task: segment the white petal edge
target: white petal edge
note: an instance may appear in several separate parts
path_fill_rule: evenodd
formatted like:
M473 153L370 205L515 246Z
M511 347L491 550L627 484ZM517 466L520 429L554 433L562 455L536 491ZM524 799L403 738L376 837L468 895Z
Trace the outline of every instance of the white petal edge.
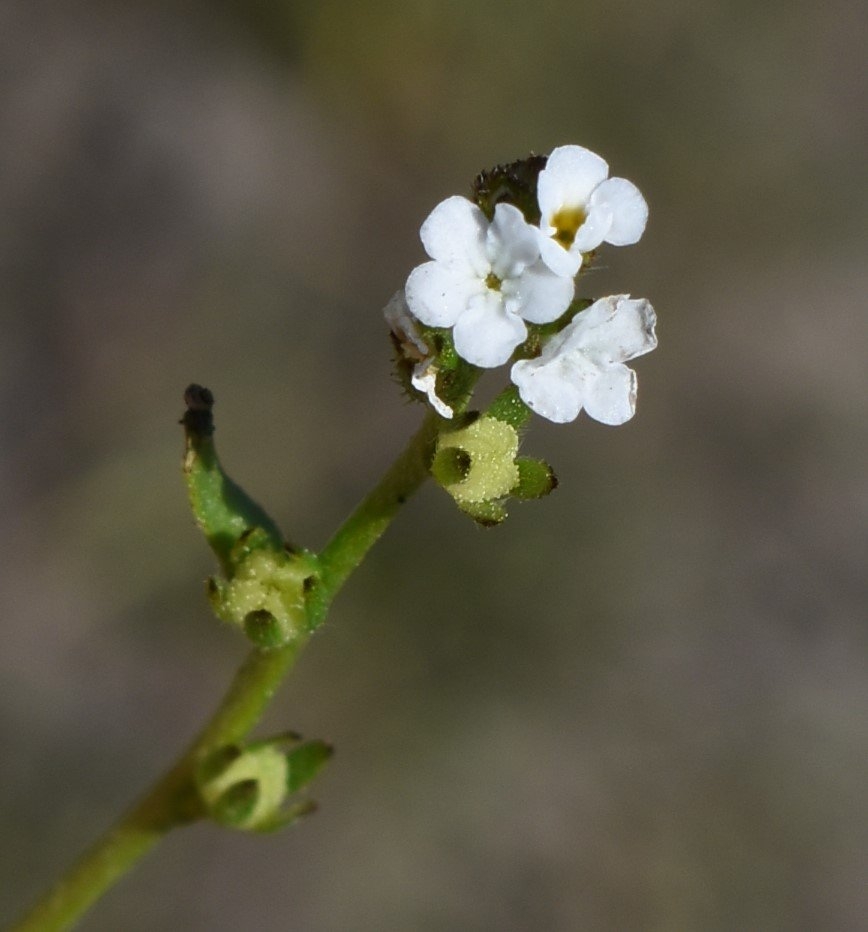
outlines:
M605 241L613 245L622 246L631 245L639 241L646 227L648 216L648 205L638 188L630 181L620 178L612 178L604 181L595 189L590 200L590 207L592 212L606 204L611 213L611 224L604 237Z
M431 258L446 265L466 270L482 277L487 274L488 266L485 248L485 238L488 224L481 210L466 198L459 196L451 196L436 206L423 223L419 234L426 251Z
M595 204L593 194L589 205L586 220L577 231L571 249L582 253L586 253L596 248L608 238L613 222L613 213L610 205L605 202Z
M597 366L608 366L622 363L649 352L658 345L655 331L656 315L652 306L646 299L632 299L627 295L616 295L602 298L576 316L573 320L561 333L557 349L561 352L580 351Z
M454 325L471 301L483 288L481 281L466 275L464 271L453 269L435 260L421 265L412 270L408 278L405 289L405 297L411 313L420 321L428 326L449 327Z
M636 372L623 365L617 365L598 372L598 376L588 383L584 403L585 410L589 417L609 426L618 426L631 419L635 413L636 403Z

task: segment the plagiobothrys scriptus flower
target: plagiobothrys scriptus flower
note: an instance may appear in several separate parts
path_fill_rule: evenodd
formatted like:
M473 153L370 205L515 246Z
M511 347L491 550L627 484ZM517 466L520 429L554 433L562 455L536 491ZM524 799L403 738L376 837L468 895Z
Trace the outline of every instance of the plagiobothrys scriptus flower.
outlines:
M557 424L574 420L583 408L594 419L608 425L619 425L630 419L635 412L636 390L636 374L624 363L655 348L657 344L655 331L656 315L650 303L644 299L631 299L627 294L602 298L580 313L565 328L546 343L539 357L515 362L510 374L523 401L535 412Z
M542 260L550 269L560 275L573 276L580 270L584 255L604 242L619 246L633 244L639 240L645 228L648 215L647 203L635 185L625 179L608 177L609 168L605 160L582 146L568 145L554 149L538 179L538 199L541 216L539 237Z
M491 368L504 364L527 335L525 321L540 324L556 320L571 303L575 287L573 279L555 272L540 261L539 237L516 206L498 202L490 224L479 207L463 197L453 196L438 204L423 224L419 235L431 260L413 270L406 284L406 300L412 314L426 326L452 328L456 353L469 363L482 368Z

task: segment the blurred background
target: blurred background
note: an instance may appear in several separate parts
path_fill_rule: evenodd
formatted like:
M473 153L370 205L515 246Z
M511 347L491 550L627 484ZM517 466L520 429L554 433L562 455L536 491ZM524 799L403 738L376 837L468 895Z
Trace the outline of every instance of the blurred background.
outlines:
M423 413L394 386L381 308L423 256L417 228L440 198L466 192L479 169L572 142L592 148L647 195L652 220L637 247L605 250L581 293L648 296L659 316L660 349L639 361L639 413L627 427L535 422L524 450L553 462L562 484L551 499L514 507L504 527L480 531L434 486L422 490L351 581L263 723L262 734L290 728L335 742L337 756L313 790L322 810L290 831L262 840L201 825L173 835L86 918L86 932L478 930L860 930L867 922L868 778L866 316L865 7L847 2L472 0L225 0L221 3L70 3L6 0L0 6L0 341L3 646L0 656L0 926L14 917L132 801L198 729L246 651L240 638L211 619L201 584L214 565L188 514L180 472L182 391L193 380L215 391L219 449L227 469L280 520L290 539L318 549L401 448Z

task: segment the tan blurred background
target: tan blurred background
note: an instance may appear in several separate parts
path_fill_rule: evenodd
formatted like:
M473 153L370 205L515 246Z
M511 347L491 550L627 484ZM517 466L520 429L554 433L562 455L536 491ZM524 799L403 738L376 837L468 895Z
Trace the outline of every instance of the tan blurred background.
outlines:
M201 826L174 835L86 919L86 932L173 930L349 932L480 930L858 930L868 925L866 591L866 214L865 8L845 0L805 2L417 0L112 4L8 0L0 5L0 382L2 394L3 646L0 655L0 925L14 916L148 784L212 709L246 648L210 618L201 589L213 563L188 514L180 475L182 389L194 379L215 391L219 446L228 469L279 518L291 539L318 548L401 447L421 415L392 384L382 306L422 256L417 227L440 198L465 191L478 169L571 141L598 151L648 196L652 220L639 246L604 252L605 268L582 279L587 296L626 292L650 298L659 312L660 350L639 361L639 415L625 428L535 423L525 450L553 461L562 483L552 499L517 507L503 528L479 531L433 486L413 501L344 592L263 726L333 740L338 756L314 790L322 811L289 832L261 840Z

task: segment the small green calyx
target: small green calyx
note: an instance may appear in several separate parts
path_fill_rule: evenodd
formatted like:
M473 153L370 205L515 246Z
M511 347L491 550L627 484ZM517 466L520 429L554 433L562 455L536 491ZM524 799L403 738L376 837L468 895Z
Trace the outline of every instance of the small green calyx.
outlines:
M491 417L480 417L462 429L442 433L438 440L435 462L447 456L455 460L463 454L469 463L463 476L454 481L441 483L459 505L471 505L487 502L505 497L518 482L519 474L515 461L519 440L517 431L509 424Z
M196 768L195 781L199 796L210 818L224 826L245 831L268 832L285 826L316 809L315 803L309 799L289 800L292 795L305 788L323 768L334 752L330 745L318 740L301 743L298 735L288 734L252 744L244 748L233 745L219 749L203 759Z
M524 427L531 416L531 411L521 399L515 385L510 385L493 400L486 411L486 416L505 422L517 431Z
M287 795L288 766L286 756L273 746L267 744L244 751L235 750L235 757L225 760L222 767L218 767L210 760L203 771L216 770L210 777L200 778L199 785L200 795L210 816L222 825L244 830L260 830L269 824L279 811ZM230 756L223 750L224 757Z
M538 499L548 494L557 487L557 480L550 466L542 460L518 456L520 431L531 414L520 398L513 385L497 396L482 416L465 416L463 427L442 432L439 436L430 469L433 477L453 498L461 510L482 526L489 527L499 524L507 517L506 501L510 496L520 500Z
M213 609L219 618L243 630L253 643L262 649L271 649L284 646L308 631L306 595L315 572L312 557L306 554L260 548L251 550L236 563L232 578L212 577L208 584L208 595Z

